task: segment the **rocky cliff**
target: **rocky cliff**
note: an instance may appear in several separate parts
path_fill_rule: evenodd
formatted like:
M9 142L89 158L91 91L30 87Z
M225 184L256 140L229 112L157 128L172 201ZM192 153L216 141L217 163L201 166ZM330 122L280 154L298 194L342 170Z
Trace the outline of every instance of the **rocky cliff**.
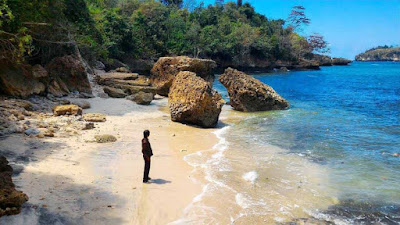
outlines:
M365 52L360 54L355 57L356 61L400 61L400 47L395 47L397 48L376 48Z

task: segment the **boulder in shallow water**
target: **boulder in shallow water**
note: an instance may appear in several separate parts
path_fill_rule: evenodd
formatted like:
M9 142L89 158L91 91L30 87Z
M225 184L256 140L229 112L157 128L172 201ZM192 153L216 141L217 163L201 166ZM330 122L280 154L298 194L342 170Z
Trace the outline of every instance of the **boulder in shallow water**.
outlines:
M22 192L15 189L15 185L12 181L13 168L8 164L7 158L0 156L0 216L10 215L14 215L20 213L22 205L28 200L28 196Z
M172 121L197 125L208 128L217 126L219 116L224 102L220 94L211 88L211 84L192 72L185 71L179 73L172 84L169 95L169 106L171 113L171 117Z
M105 135L96 135L95 137L95 141L98 143L105 143L116 142L117 140L117 138L115 136L107 134L103 134Z
M82 115L82 108L76 105L75 105L69 104L71 105L61 105L53 107L53 113L55 116L66 115Z
M88 122L105 122L106 120L106 116L105 114L97 113L87 113L83 115L83 119Z
M137 93L127 97L127 99L136 102L137 104L144 105L149 105L152 101L154 98L154 94L152 93L139 92Z
M207 59L202 59L192 58L184 56L179 56L177 57L161 57L154 65L151 71L151 81L153 85L157 88L157 93L164 96L168 96L169 90L175 78L179 72L184 71L190 71L195 73L195 74L211 84L212 85L214 78L214 70L216 67L215 61Z
M258 80L244 73L234 69L229 68L220 76L219 80L227 89L229 94L231 106L236 110L240 111L251 112L256 111L277 110L286 109L289 107L289 103L277 93L274 89Z

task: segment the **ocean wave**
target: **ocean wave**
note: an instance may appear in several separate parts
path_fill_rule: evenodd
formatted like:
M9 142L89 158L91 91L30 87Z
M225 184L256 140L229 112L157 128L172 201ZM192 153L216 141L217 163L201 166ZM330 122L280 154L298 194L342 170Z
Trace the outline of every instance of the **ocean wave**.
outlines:
M243 179L254 184L256 180L257 180L259 176L257 172L255 171L251 171L247 173L245 173L242 177Z

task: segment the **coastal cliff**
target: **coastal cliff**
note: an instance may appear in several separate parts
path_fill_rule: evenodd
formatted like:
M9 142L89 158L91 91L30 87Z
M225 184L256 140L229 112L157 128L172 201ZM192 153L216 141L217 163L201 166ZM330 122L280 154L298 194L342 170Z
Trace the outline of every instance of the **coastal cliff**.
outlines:
M400 47L390 47L384 46L386 47L381 47L375 48L368 50L365 52L360 54L355 57L356 61L400 61Z

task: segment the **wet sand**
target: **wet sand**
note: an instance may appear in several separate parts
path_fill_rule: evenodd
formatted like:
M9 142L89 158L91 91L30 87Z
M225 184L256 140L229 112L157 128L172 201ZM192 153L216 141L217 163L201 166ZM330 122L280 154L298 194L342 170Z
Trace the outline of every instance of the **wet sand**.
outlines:
M84 131L79 135L68 138L49 138L41 139L25 137L21 135L12 135L0 141L3 152L8 152L10 160L17 173L13 178L18 189L26 193L30 199L24 206L21 215L0 218L0 224L148 224L166 224L178 219L187 205L201 192L201 185L194 182L190 176L192 168L182 159L186 155L197 151L210 149L217 141L212 129L202 129L177 123L171 122L166 108L168 100L164 98L156 100L149 106L140 106L124 99L105 99L95 98L89 100L92 107L83 112L105 113L108 120L104 123L95 123L95 129ZM154 153L150 174L152 181L147 184L142 184L143 168L144 164L141 152L141 139L144 128L151 131L150 139ZM95 134L110 134L117 137L117 142L102 144L92 142Z

